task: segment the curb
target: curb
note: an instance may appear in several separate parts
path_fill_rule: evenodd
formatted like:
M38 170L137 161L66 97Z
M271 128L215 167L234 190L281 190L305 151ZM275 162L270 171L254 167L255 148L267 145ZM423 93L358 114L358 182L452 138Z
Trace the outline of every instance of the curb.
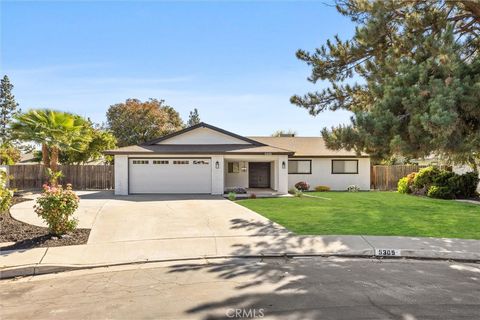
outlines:
M36 264L7 267L0 269L0 280L19 277L32 276L72 271L77 270L110 267L140 264L194 260L237 259L287 258L318 257L340 257L347 258L384 259L396 260L405 259L443 261L452 261L466 263L480 263L480 255L471 252L472 257L465 257L465 253L459 254L451 252L447 254L443 252L424 252L423 256L414 250L402 250L402 256L388 256L372 254L344 253L337 253L301 254L289 253L277 254L273 253L269 254L247 255L235 255L191 257L168 259L142 260L125 262L111 263L76 265L60 265Z

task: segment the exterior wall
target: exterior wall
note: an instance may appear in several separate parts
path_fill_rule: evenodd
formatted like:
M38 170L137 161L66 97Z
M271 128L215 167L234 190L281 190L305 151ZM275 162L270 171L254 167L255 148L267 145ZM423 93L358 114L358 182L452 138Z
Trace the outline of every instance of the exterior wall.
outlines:
M115 187L114 191L115 195L128 195L128 155L115 155L114 164L114 171Z
M276 190L280 193L286 194L288 193L289 185L288 164L288 156L284 155L280 155L275 163L276 169L277 183L278 185ZM285 162L285 168L283 168L283 162Z
M319 185L327 186L334 190L345 190L350 185L355 185L359 186L361 190L370 190L370 158L295 158L295 160L312 160L312 174L288 174L288 189L293 188L296 183L300 181L305 181L310 184L312 190ZM358 160L358 174L332 174L332 159L353 160Z
M192 130L158 143L159 144L178 144L182 145L187 144L250 144L245 141L219 132L208 128L198 128L193 130Z
M216 195L220 195L223 194L224 190L224 157L221 155L215 155L211 157L212 165L212 194ZM216 168L216 164L218 160L219 168Z

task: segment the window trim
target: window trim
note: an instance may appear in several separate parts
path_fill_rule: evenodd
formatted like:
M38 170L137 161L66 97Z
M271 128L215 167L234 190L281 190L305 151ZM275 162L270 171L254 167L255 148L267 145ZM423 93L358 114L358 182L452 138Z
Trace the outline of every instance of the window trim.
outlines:
M359 174L359 160L357 159L332 159L331 162L331 174ZM355 161L356 163L356 172L334 172L334 165L332 164L336 161Z
M312 160L310 159L293 159L295 160L288 159L288 162L294 161L296 162L301 161L305 162L309 162L309 167L310 169L308 173L304 172L306 173L297 173L299 172L294 173L288 172L288 174L312 174Z

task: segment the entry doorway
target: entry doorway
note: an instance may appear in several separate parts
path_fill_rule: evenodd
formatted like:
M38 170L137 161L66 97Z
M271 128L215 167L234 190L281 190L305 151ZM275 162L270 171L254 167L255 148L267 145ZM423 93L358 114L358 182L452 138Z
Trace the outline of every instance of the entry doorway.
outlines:
M249 188L271 188L270 182L271 174L270 169L271 171L271 166L270 162L249 162Z

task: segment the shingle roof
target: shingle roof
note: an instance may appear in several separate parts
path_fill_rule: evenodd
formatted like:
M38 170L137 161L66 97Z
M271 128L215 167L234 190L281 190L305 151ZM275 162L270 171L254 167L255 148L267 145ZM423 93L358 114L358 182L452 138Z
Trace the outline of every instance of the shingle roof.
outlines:
M326 157L330 156L343 157L359 157L354 150L348 151L344 149L336 150L332 150L327 148L322 137L262 137L254 136L249 138L274 147L291 150L295 152L294 157ZM369 157L365 154L362 154L361 157Z
M182 144L175 145L170 144L159 144L155 145L136 145L124 147L113 150L108 150L103 153L108 154L263 154L267 153L276 154L293 154L293 151L288 150L271 146L255 145L231 144L186 145Z

